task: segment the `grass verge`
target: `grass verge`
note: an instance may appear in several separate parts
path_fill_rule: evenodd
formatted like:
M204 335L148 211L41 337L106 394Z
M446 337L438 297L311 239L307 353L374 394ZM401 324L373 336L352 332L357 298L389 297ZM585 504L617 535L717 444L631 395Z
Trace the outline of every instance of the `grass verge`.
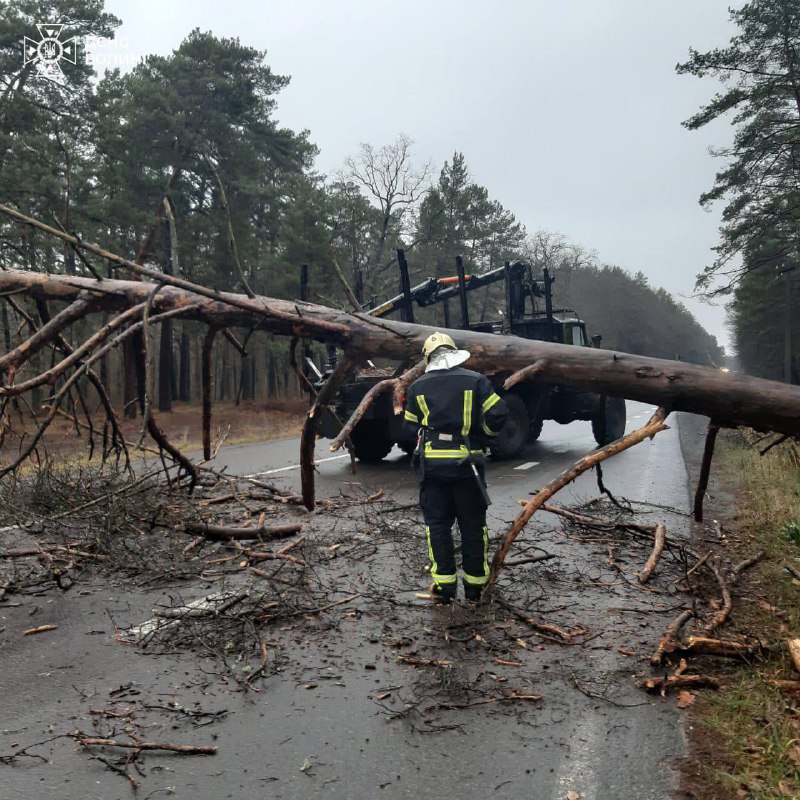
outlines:
M797 448L792 442L776 447L761 457L754 436L729 431L720 439L715 457L716 489L711 511L722 523L727 554L733 563L763 549L768 556L736 586L731 624L719 634L725 637L747 636L769 641L800 637L800 583L785 570L786 564L800 568L800 467ZM775 679L800 679L787 654L777 654L764 661L748 664L710 665L709 669L722 669L723 690L703 693L693 709L691 733L694 755L689 771L691 775L689 796L707 800L800 798L800 695L789 695L769 684Z

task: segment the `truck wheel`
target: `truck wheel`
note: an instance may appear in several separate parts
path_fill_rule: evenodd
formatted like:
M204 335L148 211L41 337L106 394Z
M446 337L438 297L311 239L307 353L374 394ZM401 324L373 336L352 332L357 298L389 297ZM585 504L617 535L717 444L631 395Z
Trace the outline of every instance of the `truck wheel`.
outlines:
M616 397L605 397L597 412L591 421L593 434L598 446L602 447L622 437L625 433L626 417L626 408L624 398Z
M529 437L530 421L527 409L523 400L516 395L511 394L502 397L509 408L509 415L502 429L490 445L492 456L497 459L510 459L519 454Z
M355 428L351 434L351 439L356 458L365 463L379 463L392 450L393 442L389 439L385 429L386 425L380 422L376 424L372 421L365 422L361 421Z
M531 421L529 429L528 440L530 442L534 442L538 440L542 432L544 420L540 413Z

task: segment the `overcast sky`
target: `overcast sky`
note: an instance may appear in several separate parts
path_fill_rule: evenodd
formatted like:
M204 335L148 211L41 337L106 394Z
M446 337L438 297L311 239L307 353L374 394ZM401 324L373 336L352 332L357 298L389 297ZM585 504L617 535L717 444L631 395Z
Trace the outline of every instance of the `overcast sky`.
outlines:
M660 3L637 0L404 0L265 0L259 4L242 0L106 0L106 8L123 20L119 44L131 52L169 54L195 26L264 50L272 70L291 77L291 84L278 97L277 120L295 130L307 128L320 151L317 169L330 174L365 141L377 146L393 141L401 130L413 139L419 161L431 160L437 170L457 150L463 152L472 175L529 229L558 231L597 253L600 260L645 273L653 286L662 286L684 302L721 343L728 343L724 310L691 299L696 274L713 259L720 212L700 209L697 196L710 187L720 163L707 150L730 141L730 125L720 121L699 132L688 132L679 124L719 89L715 81L675 75L674 64L687 58L689 46L702 50L725 45L734 32L726 10L733 0L672 0Z

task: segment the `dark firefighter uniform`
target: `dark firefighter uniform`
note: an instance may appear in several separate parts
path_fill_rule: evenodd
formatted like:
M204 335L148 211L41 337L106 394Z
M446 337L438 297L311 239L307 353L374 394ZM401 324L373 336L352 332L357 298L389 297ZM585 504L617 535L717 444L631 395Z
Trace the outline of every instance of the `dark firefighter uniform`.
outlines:
M506 420L508 409L485 376L459 366L428 371L408 388L404 417L406 424L419 429L419 442L415 458L415 466L420 482L420 504L423 510L434 597L447 600L455 597L457 589L457 570L451 529L457 519L462 539L463 583L467 599L477 600L489 576L486 504L470 462L475 463L482 482L484 454L481 444L498 433Z

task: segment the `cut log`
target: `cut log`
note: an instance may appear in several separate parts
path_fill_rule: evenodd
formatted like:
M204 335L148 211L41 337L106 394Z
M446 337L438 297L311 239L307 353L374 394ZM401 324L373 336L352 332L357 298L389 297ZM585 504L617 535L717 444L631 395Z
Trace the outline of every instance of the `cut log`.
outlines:
M199 522L189 521L184 523L184 528L188 533L199 534L210 540L244 540L264 538L277 538L294 534L300 531L302 526L298 524L292 524L273 526L262 526L250 528L228 527Z
M719 656L736 658L747 657L758 651L761 647L734 641L696 636L690 636L681 651L686 654Z
M792 693L800 693L800 680L771 679L767 679L766 683L782 691Z

